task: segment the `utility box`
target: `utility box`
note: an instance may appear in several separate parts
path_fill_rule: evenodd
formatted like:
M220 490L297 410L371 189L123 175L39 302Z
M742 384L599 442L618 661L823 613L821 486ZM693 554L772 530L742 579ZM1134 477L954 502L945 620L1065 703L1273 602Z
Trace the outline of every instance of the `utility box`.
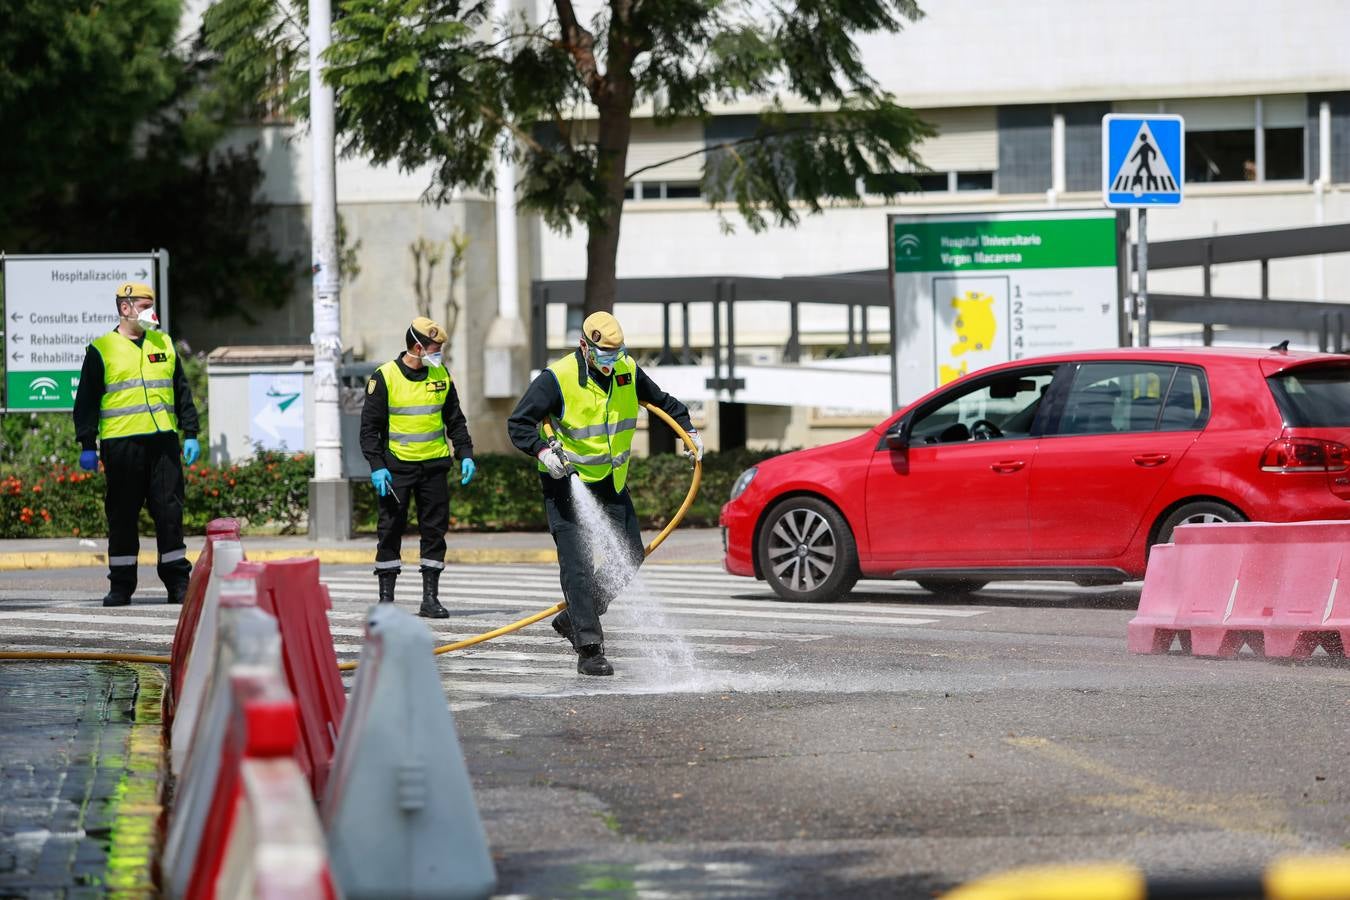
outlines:
M208 377L210 461L218 465L253 457L257 448L313 454L315 449L313 351L310 345L221 346L208 355ZM376 364L346 361L339 365L339 398L343 478L365 480L371 471L360 451L359 430L367 380L377 368Z
M209 458L213 464L228 464L253 457L258 449L313 453L315 445L314 418L313 351L309 345L221 346L208 354Z

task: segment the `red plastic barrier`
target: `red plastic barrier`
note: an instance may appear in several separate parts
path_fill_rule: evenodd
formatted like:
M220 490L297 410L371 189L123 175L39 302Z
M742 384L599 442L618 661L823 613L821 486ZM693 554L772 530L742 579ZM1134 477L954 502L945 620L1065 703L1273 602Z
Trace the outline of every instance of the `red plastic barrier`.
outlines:
M303 778L294 764L299 734L296 703L274 672L240 666L231 675L232 702L219 773L186 896L214 900L225 886L224 896L312 897L327 900L335 895L311 799L306 792L286 788L287 782ZM298 844L305 853L275 851L293 851Z
M1198 655L1232 658L1246 645L1262 656L1305 657L1321 646L1331 655L1343 656L1350 641L1350 599L1340 595L1341 571L1350 579L1350 521L1291 523L1250 523L1184 526L1176 530L1175 543L1153 548L1137 615L1128 626L1128 646L1133 653L1165 653L1177 636L1182 640L1183 648Z
M171 725L178 703L178 699L201 613L212 568L213 553L212 546L216 540L240 540L240 526L238 520L231 518L219 518L207 523L206 539L200 556L191 573L188 589L181 608L172 646L170 673L163 701L164 725Z
M245 564L245 571L256 571L259 607L277 619L282 641L283 664L287 680L298 705L300 721L300 764L310 782L316 799L321 796L329 773L346 700L327 614L332 605L327 589L319 580L319 561L313 557L260 564Z

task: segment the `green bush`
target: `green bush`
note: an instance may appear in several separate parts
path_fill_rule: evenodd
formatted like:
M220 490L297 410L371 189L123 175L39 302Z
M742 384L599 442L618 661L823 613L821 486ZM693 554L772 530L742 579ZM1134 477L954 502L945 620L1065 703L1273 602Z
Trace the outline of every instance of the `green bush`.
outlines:
M237 517L249 532L294 533L305 524L313 459L307 455L264 451L249 461L221 468L196 463L185 470L185 532L200 535L209 521L218 517ZM106 536L103 506L104 475L83 472L51 453L44 457L34 449L21 469L8 462L0 470L0 538ZM485 454L475 458L479 470L472 484L461 488L456 477L451 477L450 529L465 531L544 530L546 523L536 468L520 454ZM632 460L629 477L635 506L644 528L658 528L668 523L687 493L692 470L686 458L674 454ZM684 523L691 526L715 526L720 507L727 500L732 483L743 470L774 453L737 451L705 456L701 490ZM373 532L377 522L376 498L368 480L353 485L354 521L358 531ZM142 534L154 532L147 513L141 513ZM415 507L409 525L416 524Z
M242 464L217 468L194 463L185 470L184 528L187 533L203 533L208 522L217 517L237 517L248 530L294 533L305 523L309 482L314 468L310 455L265 452ZM0 538L106 536L106 521L103 507L104 473L86 473L63 462L42 464L21 472L12 471L0 477ZM154 533L147 512L141 512L141 533Z

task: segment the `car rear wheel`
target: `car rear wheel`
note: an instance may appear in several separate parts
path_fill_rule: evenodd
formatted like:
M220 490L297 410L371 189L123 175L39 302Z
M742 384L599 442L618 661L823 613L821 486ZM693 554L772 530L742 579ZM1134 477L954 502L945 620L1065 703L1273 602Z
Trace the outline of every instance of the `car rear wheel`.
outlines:
M926 578L917 580L917 584L926 591L939 595L967 594L977 591L985 586L988 582L983 580L971 579L943 579Z
M835 508L821 500L810 497L793 497L782 502L771 510L763 525L758 542L758 559L766 581L782 599L798 602L821 602L837 600L847 595L859 578L857 549L847 522Z
M1171 543L1174 530L1182 524L1209 524L1246 521L1245 516L1235 509L1225 504L1214 501L1197 501L1181 505L1164 519L1159 527L1155 543Z

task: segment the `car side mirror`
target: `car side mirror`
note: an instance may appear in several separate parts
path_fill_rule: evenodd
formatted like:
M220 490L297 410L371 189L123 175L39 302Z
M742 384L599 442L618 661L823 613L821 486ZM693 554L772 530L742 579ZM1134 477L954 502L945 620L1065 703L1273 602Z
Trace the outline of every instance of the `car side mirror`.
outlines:
M909 442L908 437L903 427L898 426L887 431L885 435L885 441L886 445L890 450L897 451L902 451L907 450Z

